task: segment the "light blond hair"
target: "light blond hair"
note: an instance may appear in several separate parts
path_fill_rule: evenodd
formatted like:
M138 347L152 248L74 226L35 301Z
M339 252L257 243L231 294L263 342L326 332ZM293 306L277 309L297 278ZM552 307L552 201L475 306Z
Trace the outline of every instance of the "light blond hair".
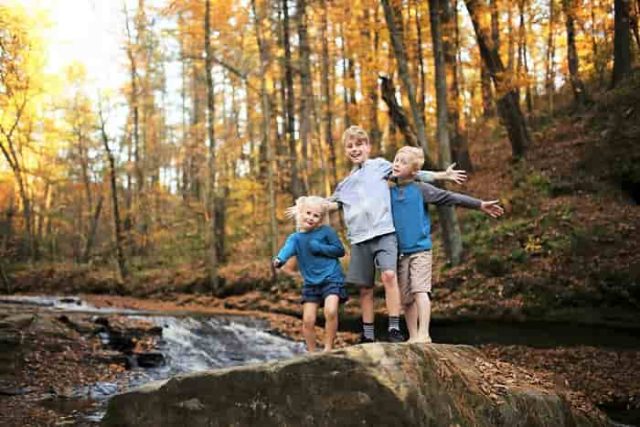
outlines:
M401 154L405 154L409 159L410 165L414 172L421 169L425 161L424 153L422 149L417 147L409 146L403 146L397 151L396 155Z
M287 208L284 215L288 218L295 218L296 224L296 230L300 231L302 227L302 214L304 209L309 206L320 207L323 215L321 222L321 224L329 224L328 217L328 203L326 199L318 196L302 196L297 199L294 206Z
M342 138L342 145L346 144L347 140L353 138L361 139L365 139L367 144L371 143L370 142L369 137L366 131L360 126L352 125L344 131Z

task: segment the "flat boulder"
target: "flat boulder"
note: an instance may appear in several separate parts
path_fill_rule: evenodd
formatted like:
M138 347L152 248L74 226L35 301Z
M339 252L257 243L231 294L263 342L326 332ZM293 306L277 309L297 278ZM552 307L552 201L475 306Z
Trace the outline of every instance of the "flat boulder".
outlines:
M350 347L325 354L315 354L282 361L184 375L146 385L138 389L114 396L110 401L103 422L104 426L344 426L355 425L410 426L600 426L610 425L608 420L595 409L573 404L564 391L537 380L534 376L508 364L488 360L474 347L449 345L387 344L376 343Z

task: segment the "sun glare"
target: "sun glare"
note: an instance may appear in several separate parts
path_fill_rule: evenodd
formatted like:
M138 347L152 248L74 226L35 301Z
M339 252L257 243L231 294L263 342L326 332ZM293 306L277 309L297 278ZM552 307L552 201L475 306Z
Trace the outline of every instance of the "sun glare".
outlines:
M73 63L83 64L86 70L89 92L95 92L99 90L115 89L121 86L126 77L125 60L122 49L124 21L121 2L108 0L20 0L12 2L21 5L42 24L41 32L46 52L46 73L62 77L66 67Z

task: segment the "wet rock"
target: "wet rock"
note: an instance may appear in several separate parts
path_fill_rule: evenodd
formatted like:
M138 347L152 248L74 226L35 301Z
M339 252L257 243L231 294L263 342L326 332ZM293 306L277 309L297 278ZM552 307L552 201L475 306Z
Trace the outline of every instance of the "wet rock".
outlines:
M164 355L160 352L146 352L144 353L136 353L135 355L138 366L144 368L152 368L161 366L165 364L165 360Z
M78 298L76 297L63 297L58 300L59 303L68 304L82 305L82 301Z
M585 413L574 409L560 391L525 381L493 383L487 377L487 367L492 364L477 350L469 346L389 344L367 344L329 353L306 356L284 361L178 376L166 381L156 382L112 398L103 422L104 426L218 426L237 425L282 426L312 425L317 426L352 425L424 426L472 425L477 426L609 426L608 420L596 412ZM513 378L510 372L503 372L505 379Z
M115 364L125 366L129 364L127 356L117 351L109 350L103 350L92 354L92 358L98 363L111 364Z
M0 385L0 395L7 396L19 396L28 394L33 393L33 389L29 387L11 386L4 386Z
M23 357L25 349L25 337L24 333L32 324L35 320L36 316L32 314L20 314L16 315L10 315L3 318L0 322L0 378L10 381L13 379L23 362Z
M57 317L57 320L74 330L81 334L89 335L97 333L103 328L97 327L92 323L82 319L75 318L71 318L66 315L61 315Z

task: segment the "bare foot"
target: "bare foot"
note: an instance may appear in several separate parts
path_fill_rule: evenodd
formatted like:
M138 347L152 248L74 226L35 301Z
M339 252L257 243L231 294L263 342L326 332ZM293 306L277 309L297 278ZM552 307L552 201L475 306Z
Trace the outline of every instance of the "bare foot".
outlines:
M425 336L427 337L418 337L412 342L419 343L428 344L432 343L432 340L430 336Z

